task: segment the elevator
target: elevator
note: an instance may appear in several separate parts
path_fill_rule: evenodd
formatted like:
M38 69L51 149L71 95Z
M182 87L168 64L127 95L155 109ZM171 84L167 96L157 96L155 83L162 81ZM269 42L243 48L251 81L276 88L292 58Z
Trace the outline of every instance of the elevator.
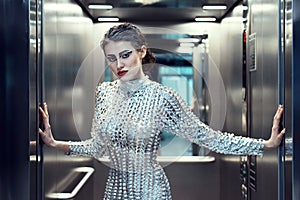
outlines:
M182 159L164 169L170 177L174 199L191 199L240 200L262 200L267 199L290 200L300 200L299 183L299 117L300 110L299 96L300 92L299 75L299 41L300 29L299 19L300 3L292 0L263 2L254 0L233 2L234 6L223 19L213 23L201 23L181 20L190 13L179 10L168 17L174 17L173 21L151 20L151 13L164 8L147 6L145 10L145 18L141 17L135 22L146 34L163 37L182 34L208 36L205 46L190 49L193 54L191 65L197 65L201 63L208 79L198 81L198 86L202 88L198 95L207 96L198 109L206 114L200 116L214 128L242 135L267 139L272 124L272 117L278 104L284 104L285 110L283 125L287 130L284 142L280 148L266 152L263 157L219 155L209 151L207 157L191 156L190 160ZM50 118L56 138L62 140L80 140L88 138L93 108L94 86L100 81L105 81L110 77L99 43L104 32L115 23L99 23L88 13L85 7L86 1L69 1L33 0L17 1L3 0L0 4L0 42L1 46L0 61L0 93L2 97L0 101L0 149L2 153L0 169L0 199L15 200L72 199L102 199L108 169L105 164L92 158L78 157L70 157L46 147L38 138L38 128L42 128L39 122L38 108L42 102L47 102L50 110ZM210 100L214 91L218 94L217 101ZM200 149L194 149L196 155ZM201 150L205 156L207 150ZM197 57L198 53L206 56ZM240 20L247 17L247 21Z

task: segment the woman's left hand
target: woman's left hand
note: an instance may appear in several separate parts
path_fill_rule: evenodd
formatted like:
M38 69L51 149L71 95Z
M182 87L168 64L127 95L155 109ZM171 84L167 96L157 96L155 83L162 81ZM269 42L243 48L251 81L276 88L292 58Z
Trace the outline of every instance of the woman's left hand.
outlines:
M281 118L283 114L283 111L284 109L282 105L279 105L279 106L273 120L272 132L270 138L264 142L264 147L268 149L269 148L275 148L279 146L285 133L285 129L281 130L280 129Z

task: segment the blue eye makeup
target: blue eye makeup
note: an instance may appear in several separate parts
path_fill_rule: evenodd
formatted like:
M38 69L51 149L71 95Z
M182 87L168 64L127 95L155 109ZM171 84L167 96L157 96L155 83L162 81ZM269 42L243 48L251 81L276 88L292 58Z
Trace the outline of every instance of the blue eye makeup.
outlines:
M133 52L132 50L125 50L119 53L119 58L124 59L128 58ZM117 61L117 57L114 55L110 54L106 56L107 60L110 62L115 62Z
M132 50L124 50L126 51L121 51L123 52L119 53L119 57L123 59L125 59L129 57L132 53Z
M114 56L108 56L106 57L109 62L114 62L118 59Z

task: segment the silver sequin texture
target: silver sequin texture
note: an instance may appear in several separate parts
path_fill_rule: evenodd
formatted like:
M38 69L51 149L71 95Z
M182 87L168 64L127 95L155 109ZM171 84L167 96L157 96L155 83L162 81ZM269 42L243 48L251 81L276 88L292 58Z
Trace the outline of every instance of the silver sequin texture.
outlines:
M151 81L146 77L142 79L128 82L123 82L119 80L112 82L106 82L99 85L96 90L95 114L94 115L91 133L92 137L88 140L80 142L70 142L71 155L85 155L99 158L104 155L108 155L111 167L106 185L104 199L123 199L162 200L171 199L171 195L169 183L165 174L162 168L157 161L157 152L159 147L161 131L166 131L184 137L195 143L220 153L240 155L262 155L263 151L263 144L262 140L242 137L231 134L215 131L203 123L193 114L188 106L180 96L174 91L155 82Z

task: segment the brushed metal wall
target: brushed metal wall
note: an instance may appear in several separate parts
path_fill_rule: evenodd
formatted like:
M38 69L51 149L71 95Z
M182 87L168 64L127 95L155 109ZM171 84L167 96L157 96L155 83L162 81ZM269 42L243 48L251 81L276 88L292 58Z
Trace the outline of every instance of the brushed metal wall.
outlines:
M279 102L278 99L278 39L278 7L277 1L270 1L263 3L260 1L249 1L249 11L247 29L248 35L256 33L256 70L251 72L247 70L248 98L248 128L247 135L254 137L267 139L270 134L273 116ZM235 132L236 134L245 135L242 125L242 112L243 108L242 95L242 36L243 26L241 22L230 21L230 15L227 19L223 20L220 31L224 39L220 48L220 68L226 89L227 101L227 109L226 120L224 126L225 131ZM277 199L278 188L278 160L277 149L270 151L266 151L263 158L253 158L257 161L256 172L256 188L255 190L248 187L249 194L247 199ZM221 173L220 182L221 180L221 199L241 199L240 161L239 157L229 156L222 156L220 165ZM290 43L286 47L286 51L284 56L286 56L285 79L286 83L284 84L286 113L286 126L288 130L293 129L290 122L292 118L291 89L290 78L291 80L291 65L290 61L291 53ZM282 184L285 186L285 199L291 199L292 189L292 184L291 155L286 160L284 167L285 171L285 179ZM291 137L291 131L288 131L287 137ZM231 185L227 184L229 180L233 180ZM248 63L250 57L248 52Z
M242 80L243 76L242 47L243 36L242 38L243 25L240 21L236 22L230 20L235 17L234 14L222 22L221 27L222 43L220 47L220 64L219 66L225 86L227 103L226 104L226 119L224 125L223 131L232 132L238 135L244 135L242 128L243 92L243 87ZM222 155L220 159L220 186L220 199L224 200L228 199L235 200L241 199L241 191L240 168L240 157L238 156Z
M283 24L284 30L279 24L279 6L278 1L271 1L263 3L255 1L250 1L250 23L249 34L256 33L257 43L257 70L250 73L249 78L251 82L251 89L250 93L251 101L251 134L268 138L272 121L266 117L273 115L279 102L285 105L285 126L287 130L286 138L291 138L291 135L293 127L291 122L293 118L292 114L293 110L292 101L292 87L291 80L292 76L291 72L292 64L291 60L292 56L291 52L292 38L289 32L289 24ZM263 159L257 159L257 183L258 187L257 191L251 190L251 199L262 199L266 198L279 199L292 199L292 164L291 155L284 156L284 149L281 149L283 155L279 156L285 159L285 162L280 162L277 150L267 151ZM284 44L284 51L281 50Z
M50 121L53 133L56 139L68 141L69 140L79 140L81 139L74 120L73 119L73 96L84 96L81 92L83 88L75 88L75 81L79 70L83 61L93 47L91 41L93 41L91 20L87 17L85 17L80 7L71 1L56 2L58 1L44 0L44 33L43 37L44 45L44 98L48 105L50 114ZM74 169L80 167L93 167L92 158L68 157L61 152L57 152L44 146L44 187L45 199L52 199L51 194L69 192L73 188L64 188L63 183L70 183L70 180L65 180ZM74 199L92 199L93 191L93 183L91 177L89 181ZM83 118L84 122L89 125L91 119ZM72 184L74 189L79 180L77 180ZM85 134L89 135L89 130Z
M99 79L103 79L104 61L99 49L95 48L103 33L111 24L93 25L73 1L67 1L61 2L45 0L44 51L44 96L49 106L52 126L55 137L62 140L77 140L87 138L92 109L93 87ZM1 152L3 152L1 170L0 195L1 199L34 199L39 197L29 195L29 181L34 182L36 178L36 168L29 169L29 134L36 131L37 118L38 88L36 72L38 70L34 59L35 53L30 43L30 26L26 19L22 26L15 26L16 19L21 21L28 18L29 14L28 1L9 3L5 0L1 5L1 20L7 20L1 24L1 46L5 49L1 54L1 92L6 95L1 100ZM277 72L278 43L277 26L277 1L269 0L268 2L250 1L251 8L249 33L256 33L257 39L257 70L250 73L251 87L251 99L250 103L251 113L251 136L268 138L271 126L273 115L278 103ZM242 134L241 72L242 56L241 51L242 43L242 28L241 23L221 24L209 24L189 23L166 26L155 25L155 31L160 30L162 34L167 28L176 32L196 34L208 33L210 40L209 52L212 59L220 71L227 92L226 113L226 119L223 130ZM212 154L217 158L217 162L207 165L192 163L176 164L166 167L166 171L170 179L174 199L198 199L201 195L202 199L240 199L239 157ZM69 158L58 152L44 148L44 181L45 199L50 199L47 194L55 192L63 192L60 186L66 175L76 167L87 166L95 167L96 172L75 199L98 199L104 188L107 169L98 162L89 158ZM277 199L277 172L277 150L267 151L263 158L257 158L257 190L251 192L251 199L255 200L264 199ZM294 68L286 71L286 80L290 78L293 70L294 89L291 82L286 82L286 120L297 120L292 123L286 121L289 137L294 130L295 151L299 148L298 125L298 82L296 77L299 73L296 67L299 62L299 58L293 57ZM299 163L297 152L293 156L294 165L290 162L286 164L286 199L291 199L291 192L294 199L299 199L299 175L297 171ZM89 106L77 111L78 104L74 105L74 98L78 97L77 102L82 103L88 95ZM298 36L299 30L299 21L295 20L293 34ZM297 37L292 52L297 55L299 48ZM151 33L154 24L143 27L146 33ZM290 48L286 56L290 59ZM12 31L16 35L22 37L13 37ZM85 126L80 125L80 121L84 122ZM30 139L36 139L34 134ZM295 4L297 9L300 4ZM300 15L295 11L295 16ZM295 118L290 118L293 113ZM86 87L91 88L87 92Z
M256 70L249 74L249 79L250 83L249 88L249 103L250 113L249 117L250 135L253 137L261 137L267 139L269 136L272 125L273 116L279 103L278 96L278 42L279 38L278 33L278 8L277 1L273 0L265 3L258 1L251 1L249 5L250 12L249 31L249 35L256 33ZM266 151L263 158L257 158L256 175L256 183L257 187L256 191L251 189L249 194L251 199L277 199L278 183L278 161L276 149L271 151Z
M1 152L0 181L0 199L29 199L29 192L28 181L30 177L29 174L29 164L28 149L29 140L28 135L30 130L29 125L30 118L29 111L29 55L28 51L29 47L29 21L27 20L29 15L29 1L13 1L5 0L0 2L0 43L1 47L0 60L0 92L1 96L0 105L0 148ZM16 22L21 25L16 27Z
M292 91L293 97L293 117L294 115L293 124L293 135L294 143L293 141L294 146L293 153L293 200L300 199L300 175L299 171L300 163L300 141L299 137L300 131L300 125L299 121L300 117L300 104L299 100L300 88L299 78L300 74L300 59L298 55L300 54L300 43L299 39L300 31L300 1L293 1L293 50L292 48L293 56L293 87Z

